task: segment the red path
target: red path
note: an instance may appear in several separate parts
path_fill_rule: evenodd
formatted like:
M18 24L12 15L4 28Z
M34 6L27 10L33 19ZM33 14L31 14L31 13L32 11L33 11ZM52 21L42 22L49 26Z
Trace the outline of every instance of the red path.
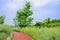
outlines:
M31 40L33 39L29 36L25 34L19 32L15 32L13 33L14 35L13 40Z

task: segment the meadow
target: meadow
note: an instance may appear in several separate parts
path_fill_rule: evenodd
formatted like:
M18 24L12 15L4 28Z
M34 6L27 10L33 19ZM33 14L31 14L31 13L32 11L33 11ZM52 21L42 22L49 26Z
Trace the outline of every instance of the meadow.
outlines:
M48 27L50 28L46 27L42 28L36 27L24 27L26 28L21 28L16 31L18 31L25 34L29 35L32 39L33 40L60 40L60 27ZM4 25L0 24L0 40L6 40L8 36L10 36L11 33L14 32L15 29L7 25Z

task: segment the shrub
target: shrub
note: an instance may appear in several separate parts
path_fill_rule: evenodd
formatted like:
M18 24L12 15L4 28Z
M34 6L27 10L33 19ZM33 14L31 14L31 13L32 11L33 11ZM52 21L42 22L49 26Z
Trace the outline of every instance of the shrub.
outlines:
M51 23L47 25L49 26L47 27L59 27L60 25L60 23Z
M27 34L32 37L32 40L60 40L60 28L40 28L42 29L36 28L23 28L19 30L21 31L20 32Z
M6 33L2 32L1 34L0 32L0 40L6 40L6 39L8 35Z
M0 40L6 40L7 37L13 32L13 28L10 28L12 27L5 25L1 25L0 23Z

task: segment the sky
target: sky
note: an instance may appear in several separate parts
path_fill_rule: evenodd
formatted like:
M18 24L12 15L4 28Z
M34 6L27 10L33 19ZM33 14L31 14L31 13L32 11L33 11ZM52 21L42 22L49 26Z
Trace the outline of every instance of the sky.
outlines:
M32 8L31 6L31 11L32 9L33 13L32 17L34 18L33 23L40 22L38 21L43 21L45 19L49 17L49 18L54 19L59 19L60 17L60 0L0 0L0 15L2 15L6 17L5 21L5 25L6 24L12 25L14 22L13 23L13 19L16 15L16 13L19 9L23 8L26 2L26 1L30 1Z

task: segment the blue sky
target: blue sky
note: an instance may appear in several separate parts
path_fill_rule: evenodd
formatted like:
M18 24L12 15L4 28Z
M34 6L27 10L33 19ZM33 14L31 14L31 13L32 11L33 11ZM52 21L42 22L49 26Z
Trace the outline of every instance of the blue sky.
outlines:
M6 24L11 24L9 25L13 24L13 19L16 15L17 10L19 10L19 9L24 7L24 4L27 2L25 1L30 1L31 5L32 5L31 9L33 12L32 18L33 16L34 18L33 23L38 22L36 21L41 21L49 17L52 19L59 19L60 17L60 0L0 0L0 15L2 15L6 16L5 23Z

